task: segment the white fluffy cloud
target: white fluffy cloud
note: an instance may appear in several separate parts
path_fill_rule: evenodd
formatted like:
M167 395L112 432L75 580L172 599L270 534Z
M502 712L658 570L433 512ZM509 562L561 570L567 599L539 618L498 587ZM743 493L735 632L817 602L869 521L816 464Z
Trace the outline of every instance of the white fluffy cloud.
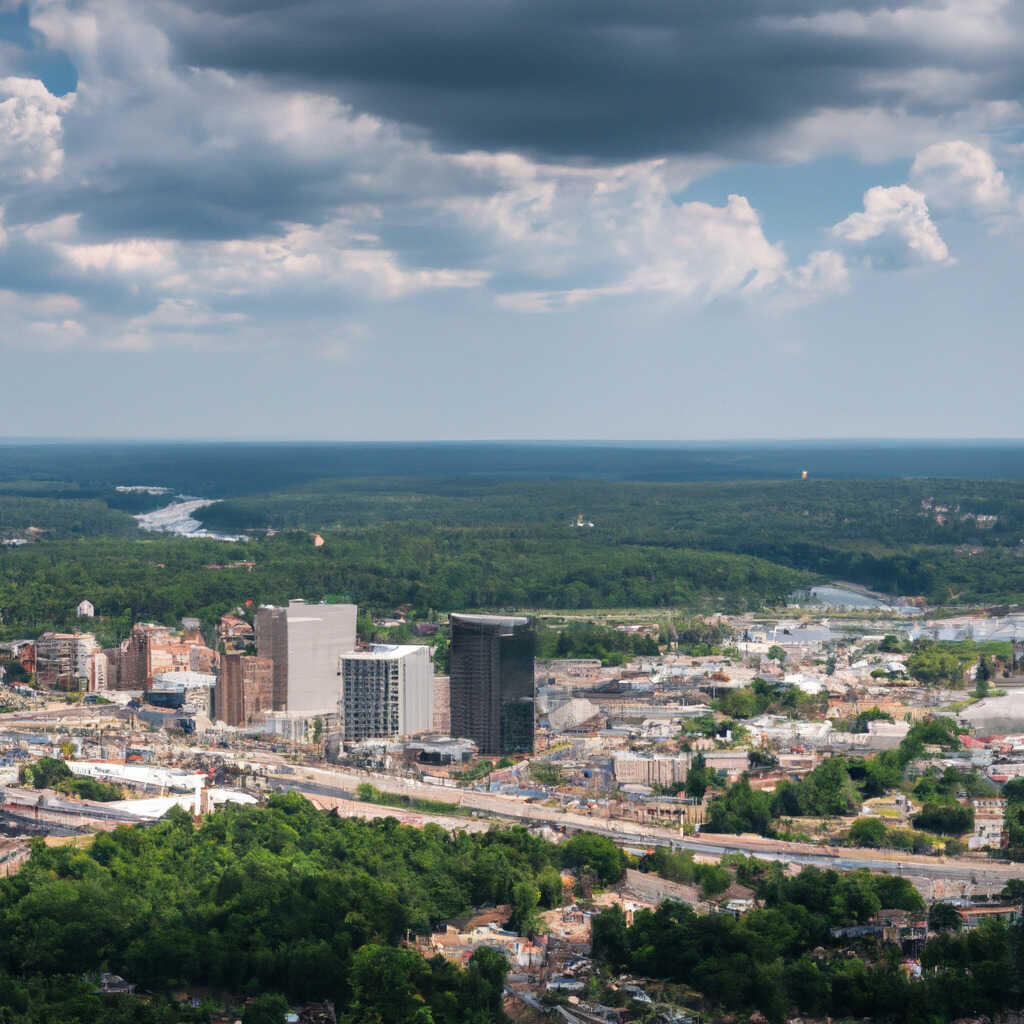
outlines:
M307 78L301 89L289 78L180 64L162 17L179 5L169 0L158 11L127 0L37 0L32 26L69 55L79 73L78 93L57 99L37 81L17 74L0 79L0 161L1 245L38 269L37 291L77 292L81 305L73 315L26 318L38 333L135 349L214 336L258 337L256 322L300 316L308 305L335 321L343 350L352 342L343 320L366 317L368 307L432 292L486 291L501 308L523 311L565 310L590 302L645 295L694 307L731 297L791 306L847 289L856 252L876 268L952 262L930 211L970 208L991 215L1013 207L1010 187L989 153L972 142L935 140L948 125L923 109L944 91L957 90L959 106L950 116L967 138L1021 116L1017 102L978 100L984 71L920 69L861 72L864 95L881 97L877 105L826 107L789 121L775 119L771 155L798 161L838 151L876 161L919 150L907 185L865 192L863 209L832 227L830 246L792 260L780 238L768 238L758 212L743 194L702 202L686 202L686 188L726 162L715 154L596 165L544 162L516 152L439 151L424 136L360 111ZM987 0L986 19L965 3L859 13L843 11L786 22L786 30L843 39L925 35L939 51L960 31L982 48L997 47L1006 4Z
M123 275L149 275L169 273L174 265L174 243L168 241L148 239L128 239L98 244L73 244L59 243L54 247L76 270L88 273L96 272Z
M0 170L6 186L15 183L52 181L60 171L64 158L62 146L63 115L74 105L74 97L59 98L51 94L40 81L25 77L9 76L0 79Z
M546 311L569 308L591 300L646 292L706 303L729 293L755 293L775 282L784 271L786 259L781 247L770 243L764 236L758 216L744 196L732 195L722 208L703 203L674 203L656 165L641 173L632 173L629 181L594 181L582 194L571 186L564 204L585 215L576 221L578 231L585 231L584 252L574 251L575 260L602 254L600 272L612 279L600 285L509 293L498 297L500 306L519 311ZM553 211L557 191L542 204L548 226L534 224L530 234L533 247L546 236L565 237L549 225L566 216L566 210Z
M812 252L805 263L789 272L788 280L793 292L786 298L788 302L806 301L826 294L845 291L849 283L849 271L844 255L840 252L831 249Z
M85 279L117 282L131 292L145 291L154 305L150 312L132 317L121 335L136 350L150 347L156 338L225 331L248 321L244 308L249 301L272 299L293 302L298 296L327 297L339 290L378 301L398 299L427 290L480 287L487 280L488 271L404 267L396 253L376 246L374 237L355 234L347 221L340 219L318 228L294 224L283 236L215 242L191 242L149 239L128 239L102 243L87 243L68 239L66 221L54 238L46 226L24 230L25 237L34 235L62 259L67 271ZM236 307L215 312L216 303Z
M948 248L931 218L924 194L905 184L891 187L877 186L866 191L863 198L864 210L851 214L832 228L832 233L837 239L864 247L872 264L886 266L898 266L908 262L933 263L941 264L951 260Z
M178 245L179 281L201 290L211 286L218 291L239 294L271 288L306 289L345 288L376 299L399 299L418 292L437 289L480 287L488 278L487 271L438 268L405 268L396 253L378 246L374 237L354 232L350 223L340 218L316 229L308 225L294 225L281 237Z
M864 162L877 163L912 157L916 152L940 139L965 134L1001 133L1015 130L1024 116L1024 108L1018 101L970 101L952 111L939 114L898 102L894 97L892 102L882 102L841 110L823 106L788 124L774 133L770 142L773 158L790 163L809 161L825 155L850 155ZM922 108L927 108L937 102L938 95L922 98ZM912 75L913 88L923 88L924 75ZM937 93L942 93L939 76L930 80ZM902 96L912 85L904 81L898 91Z
M892 187L877 186L865 192L863 210L851 214L832 228L832 236L864 254L867 265L880 269L898 267L910 264L949 264L954 261L931 213L963 212L978 216L994 229L1017 222L1021 212L1021 201L1015 199L1010 185L989 151L976 144L960 139L931 143L917 153L910 168L908 183Z
M932 207L952 210L966 208L982 214L996 214L1008 211L1012 205L1012 194L1003 172L998 169L992 156L987 150L966 141L956 140L933 144L917 154L910 171L910 181L927 196Z
M767 239L759 215L744 195L729 195L722 206L701 202L680 202L677 197L695 180L718 166L713 160L658 160L601 169L537 164L518 156L470 154L457 159L480 173L499 175L489 195L454 197L443 204L468 231L480 234L501 247L501 269L536 278L566 279L560 286L500 291L496 301L501 308L521 312L549 312L569 309L596 300L648 294L696 306L729 296L748 299L783 290L801 294L802 301L845 287L847 274L843 257L835 252L814 253L805 267L792 268L782 244Z

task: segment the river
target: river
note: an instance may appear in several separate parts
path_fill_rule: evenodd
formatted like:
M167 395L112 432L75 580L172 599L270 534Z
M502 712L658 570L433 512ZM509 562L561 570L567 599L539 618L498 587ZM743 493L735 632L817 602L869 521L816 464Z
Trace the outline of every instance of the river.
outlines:
M156 510L134 516L141 529L152 532L170 533L181 536L212 539L231 542L248 540L247 535L232 535L206 530L200 521L193 516L200 509L216 503L219 499L207 499L179 495L173 502Z

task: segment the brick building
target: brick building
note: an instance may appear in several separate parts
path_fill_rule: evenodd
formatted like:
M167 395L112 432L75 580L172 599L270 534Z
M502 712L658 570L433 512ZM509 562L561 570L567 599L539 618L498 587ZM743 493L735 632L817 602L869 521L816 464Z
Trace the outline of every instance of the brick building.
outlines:
M121 645L117 688L124 690L147 690L152 688L154 675L178 671L213 673L219 662L219 654L202 644L184 640L171 628L155 624L139 623L132 627L131 636Z
M266 713L273 709L273 664L272 659L233 653L223 655L215 693L215 714L217 719L233 726L242 727L261 721Z

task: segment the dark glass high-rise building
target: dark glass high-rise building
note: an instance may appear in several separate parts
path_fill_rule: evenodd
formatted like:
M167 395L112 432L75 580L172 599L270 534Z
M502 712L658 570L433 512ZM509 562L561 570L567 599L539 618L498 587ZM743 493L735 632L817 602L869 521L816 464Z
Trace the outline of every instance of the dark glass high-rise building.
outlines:
M450 682L451 730L453 736L473 739L482 755L532 754L534 742L534 666L536 638L531 620L523 617L451 614Z

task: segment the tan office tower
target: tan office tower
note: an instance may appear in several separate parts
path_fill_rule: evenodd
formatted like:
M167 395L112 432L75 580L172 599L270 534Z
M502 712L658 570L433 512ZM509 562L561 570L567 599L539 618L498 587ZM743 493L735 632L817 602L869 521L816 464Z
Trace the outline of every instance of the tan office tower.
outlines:
M257 611L255 622L258 656L273 658L273 693L274 709L292 712L335 712L339 695L338 658L355 648L357 607L352 604L307 604L301 600L292 600L286 608L265 606Z
M228 653L222 657L220 673L217 680L215 695L215 715L218 720L232 726L246 726L261 721L266 712L273 710L273 662L268 658L247 656L240 653Z

